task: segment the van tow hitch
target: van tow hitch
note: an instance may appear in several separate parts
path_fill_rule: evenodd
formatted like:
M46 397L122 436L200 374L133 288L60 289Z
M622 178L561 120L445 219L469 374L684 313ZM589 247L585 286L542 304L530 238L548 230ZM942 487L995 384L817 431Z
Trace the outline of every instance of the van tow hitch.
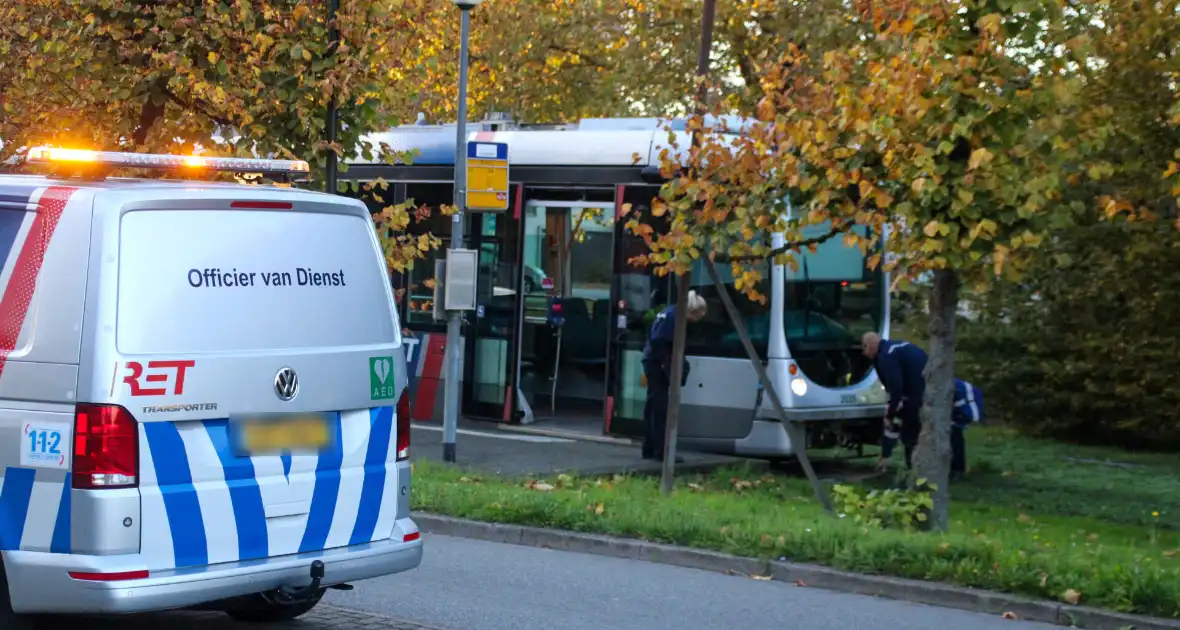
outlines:
M279 588L278 594L281 599L289 603L306 599L316 594L321 588L321 581L325 574L323 561L316 560L311 563L310 571L311 583L304 587L292 587L285 584Z

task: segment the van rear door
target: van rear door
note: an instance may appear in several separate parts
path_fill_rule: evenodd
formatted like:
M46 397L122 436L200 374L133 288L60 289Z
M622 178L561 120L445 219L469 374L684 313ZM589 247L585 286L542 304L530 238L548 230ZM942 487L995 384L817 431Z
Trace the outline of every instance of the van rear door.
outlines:
M407 383L388 273L367 212L360 202L301 192L237 187L168 190L97 200L92 269L99 269L89 287L94 318L88 317L87 332L95 340L91 399L123 406L138 423L141 553L152 571L317 551L389 538L394 527L397 483L394 408Z

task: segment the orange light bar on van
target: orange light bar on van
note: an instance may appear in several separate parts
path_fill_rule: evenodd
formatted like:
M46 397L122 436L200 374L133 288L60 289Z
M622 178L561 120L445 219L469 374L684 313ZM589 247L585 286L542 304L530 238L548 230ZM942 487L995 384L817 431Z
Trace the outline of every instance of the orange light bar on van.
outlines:
M197 169L205 171L259 172L268 173L310 173L309 163L301 160L282 160L195 156L189 155L152 154L96 151L47 147L30 148L27 159L32 164L89 163L120 167L167 169Z

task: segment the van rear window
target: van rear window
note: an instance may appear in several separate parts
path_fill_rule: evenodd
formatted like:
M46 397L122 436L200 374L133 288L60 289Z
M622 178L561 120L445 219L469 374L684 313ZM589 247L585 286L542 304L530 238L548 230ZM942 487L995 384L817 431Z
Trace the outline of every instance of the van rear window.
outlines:
M178 353L207 353L319 348L394 343L398 336L397 326L389 304L387 271L371 240L371 224L357 216L305 212L152 210L127 212L121 220L118 282L117 349L124 354Z

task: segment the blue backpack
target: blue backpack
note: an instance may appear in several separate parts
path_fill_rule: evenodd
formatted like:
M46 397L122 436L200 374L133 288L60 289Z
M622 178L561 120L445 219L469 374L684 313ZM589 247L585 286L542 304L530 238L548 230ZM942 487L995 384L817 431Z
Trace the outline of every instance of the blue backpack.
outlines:
M983 394L979 388L963 380L955 379L954 405L952 413L953 422L958 425L965 426L971 424L983 422Z

